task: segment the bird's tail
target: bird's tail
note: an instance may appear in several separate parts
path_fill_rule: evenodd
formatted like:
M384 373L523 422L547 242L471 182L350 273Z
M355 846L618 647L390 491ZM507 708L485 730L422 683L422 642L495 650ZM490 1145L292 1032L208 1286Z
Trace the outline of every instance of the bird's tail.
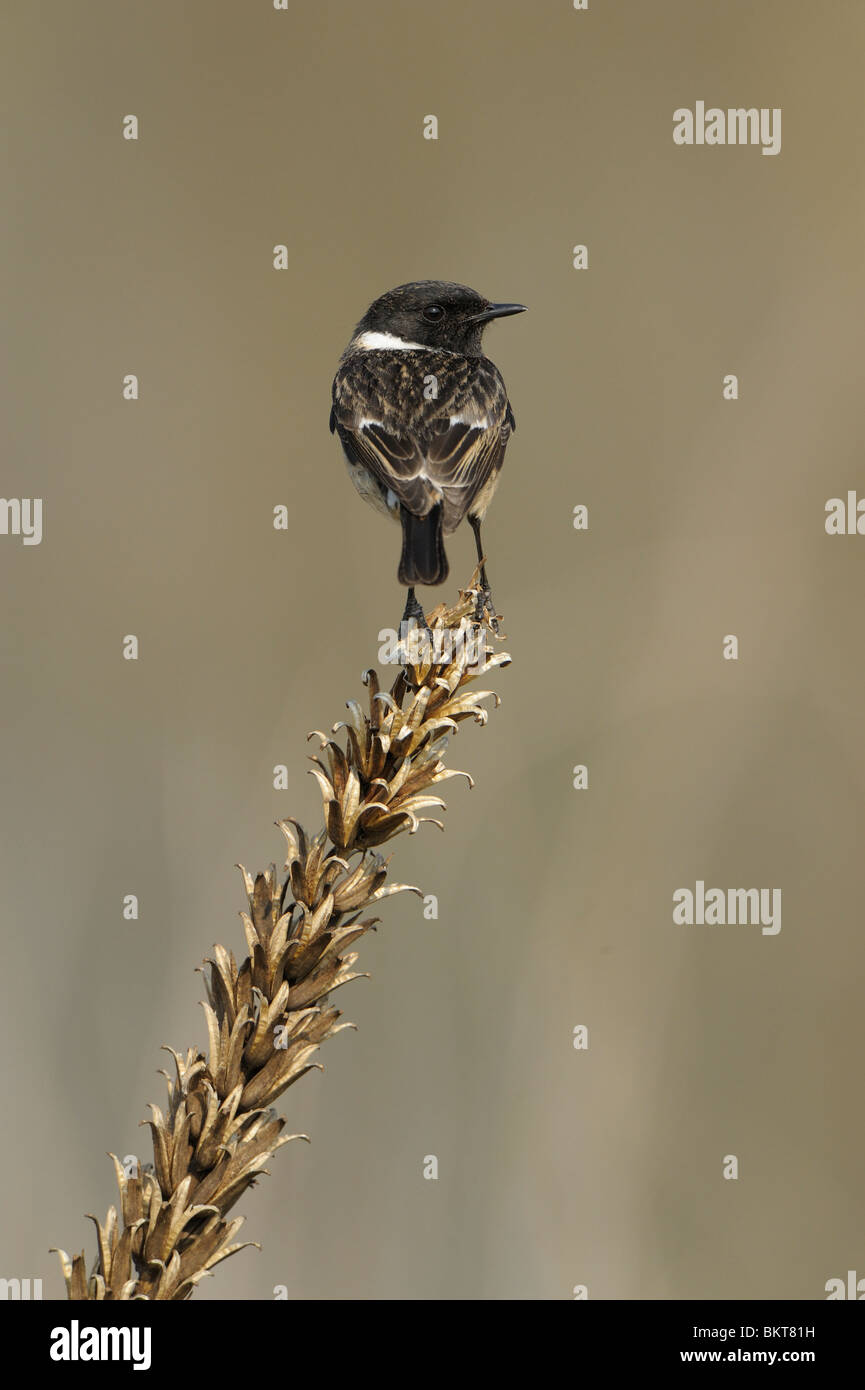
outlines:
M450 571L443 544L442 521L442 505L440 501L423 518L401 508L401 517L403 540L398 576L400 583L409 586L418 584L436 585L445 581Z

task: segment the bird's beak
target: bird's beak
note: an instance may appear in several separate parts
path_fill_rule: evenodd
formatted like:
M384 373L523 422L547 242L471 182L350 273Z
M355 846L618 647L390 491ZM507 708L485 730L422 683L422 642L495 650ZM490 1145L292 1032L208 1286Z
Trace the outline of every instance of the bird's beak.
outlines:
M525 311L527 306L515 303L491 303L485 310L469 318L468 323L483 323L496 318L513 315Z

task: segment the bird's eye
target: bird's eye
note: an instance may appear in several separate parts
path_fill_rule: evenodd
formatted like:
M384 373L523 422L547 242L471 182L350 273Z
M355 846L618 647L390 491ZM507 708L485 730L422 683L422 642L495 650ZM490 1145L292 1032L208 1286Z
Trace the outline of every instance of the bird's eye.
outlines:
M423 316L428 322L435 323L441 321L445 315L445 309L440 305L435 304L424 307Z

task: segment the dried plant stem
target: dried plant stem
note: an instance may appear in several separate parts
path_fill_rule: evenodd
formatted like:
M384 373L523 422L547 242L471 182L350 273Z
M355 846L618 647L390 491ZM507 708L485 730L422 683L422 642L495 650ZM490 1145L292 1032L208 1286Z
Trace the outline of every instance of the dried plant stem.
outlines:
M89 1279L83 1253L72 1258L58 1250L70 1299L185 1299L218 1262L251 1242L233 1243L242 1220L225 1217L277 1149L300 1135L283 1135L284 1120L271 1107L284 1090L317 1063L312 1060L322 1042L348 1026L329 999L335 989L355 978L356 953L348 949L379 920L361 913L406 885L386 884L387 864L376 848L428 818L418 813L445 805L430 789L451 776L469 776L445 768L442 760L449 737L467 717L484 724L488 715L480 703L493 692L465 690L472 680L509 660L506 654L491 655L486 646L486 629L474 617L478 575L453 607L436 609L428 618L436 648L430 660L417 659L401 670L389 695L380 691L375 671L365 673L370 713L349 700L347 720L334 726L333 734L345 733L344 745L325 733L313 769L323 795L324 828L311 837L291 818L278 822L287 842L286 877L280 885L274 864L254 878L242 868L249 908L242 916L249 954L238 969L233 954L217 944L206 964L208 1052L173 1053L175 1073L164 1072L169 1092L166 1110L150 1105L154 1163L129 1175L114 1154L121 1209L110 1208L104 1225L96 1221L98 1253Z

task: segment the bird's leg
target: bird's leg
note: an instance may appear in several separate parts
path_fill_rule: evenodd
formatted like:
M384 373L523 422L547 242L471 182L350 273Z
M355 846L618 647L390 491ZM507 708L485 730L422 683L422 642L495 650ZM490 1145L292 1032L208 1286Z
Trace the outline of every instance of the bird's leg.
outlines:
M415 649L414 654L415 658L422 658L426 655L419 647L428 643L431 649L432 639L432 634L421 606L415 595L414 587L409 587L407 593L406 604L400 624L400 643L407 643L413 634L423 634L423 638L415 637L413 645Z
M422 608L416 597L414 587L408 587L406 602L400 629L413 618L419 627L430 630Z
M469 515L468 519L474 533L481 585L481 590L476 603L475 620L483 623L485 608L489 616L490 625L493 631L498 634L499 628L498 620L484 563L485 559L480 534L481 522L479 518Z

